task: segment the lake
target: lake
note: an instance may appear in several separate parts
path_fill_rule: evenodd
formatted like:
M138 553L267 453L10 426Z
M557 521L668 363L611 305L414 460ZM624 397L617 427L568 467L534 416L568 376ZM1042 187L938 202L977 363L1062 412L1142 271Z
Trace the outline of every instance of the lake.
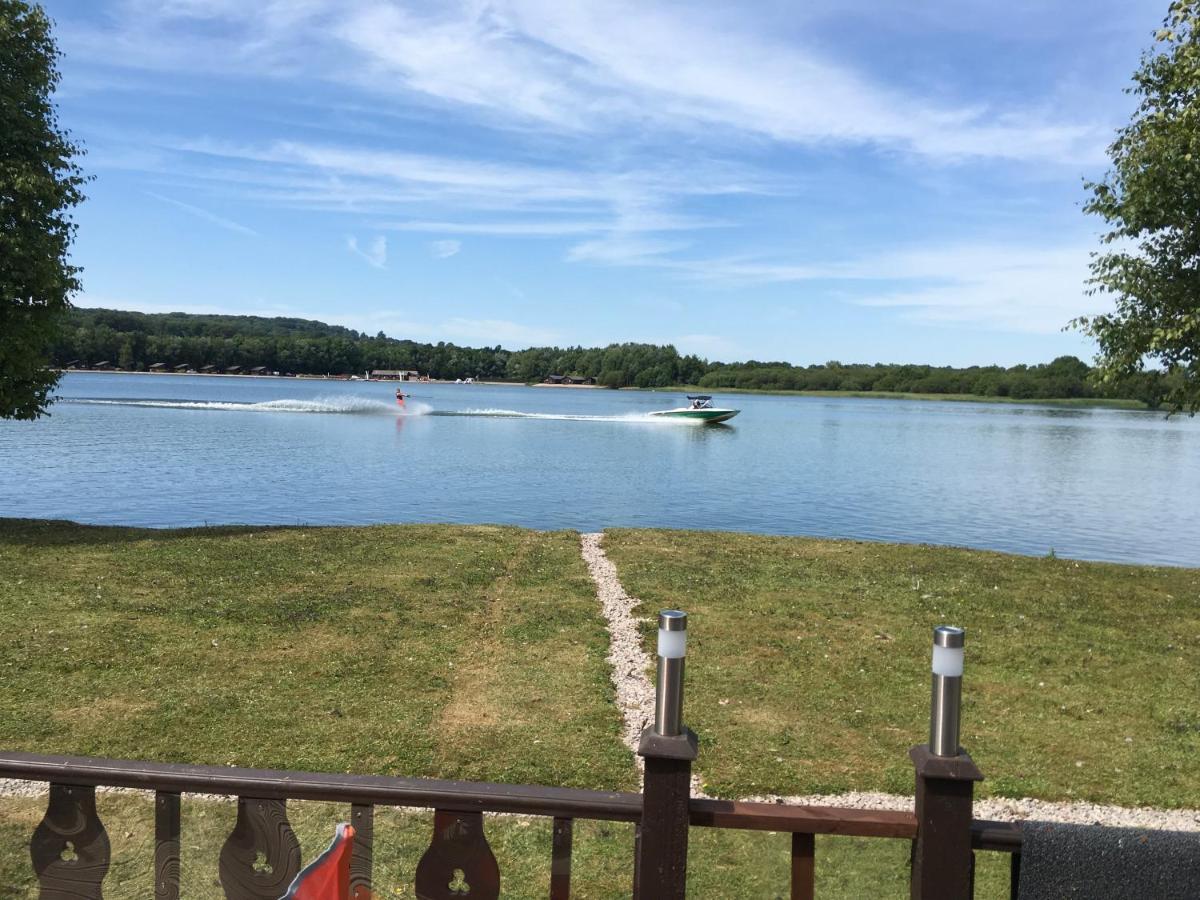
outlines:
M646 419L647 412L679 405L674 393L412 383L406 412L398 412L390 384L294 379L71 373L62 380L51 418L35 422L0 422L0 515L159 527L226 523L345 524L396 522L507 523L543 529L637 526L727 530L955 545L1090 559L1200 566L1200 421L1143 412L971 403L744 395L717 396L718 402L743 411L724 427Z

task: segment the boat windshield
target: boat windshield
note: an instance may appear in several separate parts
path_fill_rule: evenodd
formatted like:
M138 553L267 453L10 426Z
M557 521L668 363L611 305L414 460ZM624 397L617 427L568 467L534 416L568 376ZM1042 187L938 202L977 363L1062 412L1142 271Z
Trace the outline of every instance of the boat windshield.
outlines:
M712 398L708 395L688 395L689 404L691 409L708 409L712 408Z

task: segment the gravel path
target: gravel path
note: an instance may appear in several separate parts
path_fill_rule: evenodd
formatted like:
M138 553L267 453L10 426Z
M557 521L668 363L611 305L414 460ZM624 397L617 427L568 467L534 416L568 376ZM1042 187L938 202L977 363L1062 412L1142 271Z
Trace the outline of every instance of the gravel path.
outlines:
M586 533L581 536L582 556L597 587L597 595L612 638L609 657L613 681L624 720L623 740L634 752L642 729L653 719L654 689L647 676L652 662L641 647L637 618L631 613L640 601L628 595L621 584L616 569L602 549L603 533ZM1031 799L988 798L975 800L974 815L980 819L1007 821L1037 821L1200 832L1200 810L1170 810L1150 808L1130 808L1081 802L1055 802ZM915 803L911 796L866 792L853 792L837 795L783 796L773 795L742 798L749 801L848 808L911 811ZM693 774L693 796L703 797L699 777Z
M642 646L639 630L642 621L632 613L640 601L625 592L620 582L615 567L601 549L602 533L583 533L581 537L581 553L596 587L606 625L611 637L608 661L624 725L622 735L623 742L635 753L641 733L654 717L654 689L646 676L652 662ZM643 763L638 756L639 770Z

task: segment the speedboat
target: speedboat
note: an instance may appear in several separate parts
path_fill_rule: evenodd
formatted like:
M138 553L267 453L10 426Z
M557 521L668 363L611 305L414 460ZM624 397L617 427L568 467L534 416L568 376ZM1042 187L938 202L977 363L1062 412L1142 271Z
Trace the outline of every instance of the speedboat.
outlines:
M683 419L707 423L718 423L726 421L737 415L741 410L715 407L712 402L712 397L708 395L687 395L688 405L672 409L652 412L651 416Z

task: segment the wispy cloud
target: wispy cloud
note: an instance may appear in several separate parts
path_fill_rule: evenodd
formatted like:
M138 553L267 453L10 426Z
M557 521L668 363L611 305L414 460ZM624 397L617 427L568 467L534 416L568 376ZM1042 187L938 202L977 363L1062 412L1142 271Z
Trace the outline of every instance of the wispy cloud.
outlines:
M1103 298L1087 297L1083 291L1088 272L1090 244L1043 247L988 245L963 245L900 253L874 261L862 261L864 275L891 282L863 292L854 302L866 306L897 308L910 318L930 322L982 325L1011 331L1048 334L1060 331L1071 318L1087 313L1095 313L1109 305Z
M612 169L599 166L535 164L380 150L364 146L325 144L286 140L255 144L203 138L164 142L178 159L162 159L158 166L165 173L173 162L183 168L179 175L259 187L264 197L273 197L284 203L312 201L324 206L339 204L362 212L398 204L437 202L480 211L530 212L598 211L640 221L639 228L655 230L723 225L709 218L681 216L655 206L662 198L701 197L774 192L769 177L735 164L698 161L687 167L643 164ZM520 224L510 220L493 226L502 230L519 230ZM392 226L405 230L422 230L410 220ZM478 223L448 228L485 227Z
M430 242L429 247L431 252L435 258L444 259L451 257L459 253L462 247L462 242L458 240L448 239Z
M782 41L769 15L700 4L663 6L629 0L563 3L558 0L458 0L432 5L361 0L313 0L243 4L213 0L128 0L115 20L103 28L70 26L64 36L71 53L100 62L173 71L289 77L303 71L372 94L472 109L494 127L547 129L567 133L617 133L634 126L641 133L719 131L798 144L857 144L899 149L935 159L985 158L1076 163L1096 160L1107 138L1105 123L1078 119L1071 109L1047 109L1050 94L1023 105L999 104L973 96L917 95L817 48L817 41Z
M382 269L386 267L387 259L387 242L385 236L377 236L364 246L360 246L357 237L351 235L346 237L346 245L349 251L358 256L375 268Z
M147 195L180 209L196 217L226 230L251 236L259 236L258 232L251 228L202 208L150 191L144 191Z
M381 222L378 227L388 230L431 233L502 236L507 237L558 237L602 232L612 227L612 221L594 220L491 221L463 222L420 220Z
M452 235L476 234L503 237L588 237L567 251L568 261L634 265L690 245L682 233L734 227L729 218L681 211L680 206L713 198L787 193L770 178L735 164L699 162L686 169L657 163L627 168L622 171L512 163L377 150L372 148L286 141L252 144L206 138L165 141L155 157L135 157L129 164L164 180L268 206L358 214L379 214L407 208L444 207L478 216L468 220L374 218L373 226L383 230ZM449 256L455 237L431 242L434 253Z

